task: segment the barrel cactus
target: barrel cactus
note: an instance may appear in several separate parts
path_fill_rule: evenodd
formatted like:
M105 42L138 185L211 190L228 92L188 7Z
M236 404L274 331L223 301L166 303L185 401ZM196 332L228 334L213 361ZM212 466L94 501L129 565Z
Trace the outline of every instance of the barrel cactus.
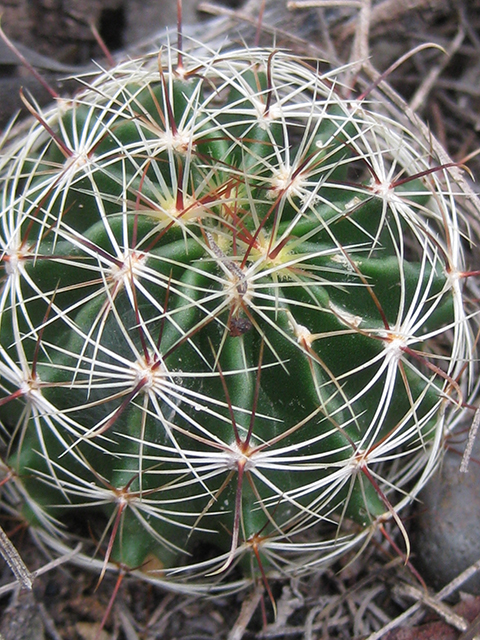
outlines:
M224 53L178 52L170 45L160 54L126 62L92 80L77 96L44 111L30 103L36 124L6 144L1 166L0 418L8 441L9 484L23 500L22 515L46 542L59 548L81 534L99 566L121 566L176 589L219 590L238 587L255 578L306 572L358 546L392 517L401 528L399 509L411 502L436 467L444 439L471 391L473 342L470 312L465 307L463 233L447 171L415 135L386 116L370 97L348 98L340 82L342 70L324 72L286 53L256 48Z

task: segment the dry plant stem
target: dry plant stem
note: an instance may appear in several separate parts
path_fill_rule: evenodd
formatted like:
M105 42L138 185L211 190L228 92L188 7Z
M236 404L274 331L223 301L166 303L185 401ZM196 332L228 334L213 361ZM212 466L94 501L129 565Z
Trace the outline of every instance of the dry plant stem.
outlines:
M37 603L39 613L45 629L47 635L53 640L65 640L59 633L57 629L54 621L48 612L45 606L41 601ZM27 640L35 640L30 638Z
M133 622L131 613L123 602L119 602L115 604L114 611L120 622L121 627L125 635L125 640L140 640L139 636L136 631Z
M279 26L272 26L264 22L261 26L261 33L272 36L272 40L277 46L280 41L281 46L293 51L298 51L301 56L310 56L315 59L320 59L327 60L334 65L340 66L341 64L334 46L328 31L328 25L323 22L322 37L318 42L307 41L302 37ZM258 2L254 1L249 3L241 9L234 10L208 1L200 2L198 6L198 10L215 16L222 16L230 19L233 25L240 23L250 25L253 27L258 27ZM222 28L220 33L224 33L224 28Z
M239 616L234 625L229 633L227 640L242 640L252 617L257 609L259 604L264 596L265 590L262 584L258 583L252 592L245 597L243 601Z
M453 626L460 631L464 631L470 626L466 619L452 611L452 609L443 603L438 601L438 598L427 593L411 585L403 585L399 585L394 591L400 595L405 595L416 600L434 611L450 625Z
M362 600L364 591L368 595L374 591L376 582L383 582L383 577L387 577L397 567L403 564L402 558L398 557L357 581L354 585L344 590L338 595L334 595L329 598L330 602L311 607L302 626L286 626L279 628L276 623L271 624L264 630L257 634L258 639L285 637L302 635L307 638L312 637L314 633L323 632L323 637L328 637L328 629L339 625L339 621L334 619L335 610L341 611L341 606L354 596ZM384 613L379 610L377 618L385 624L389 622ZM307 604L299 603L299 607Z
M441 601L457 591L468 580L480 570L480 560L478 560L459 575L447 585L438 592L432 599L440 603ZM412 617L421 607L422 603L418 601L397 617L392 620L378 631L368 636L367 640L379 640L389 631L398 627Z
M236 21L240 21L248 24L257 25L257 16L259 4L260 3L255 0L246 3L241 9L233 9L208 1L199 2L197 9L198 11L218 16L224 16L232 19ZM262 30L265 26L262 23Z
M1 554L12 571L16 579L19 586L24 589L31 590L33 586L33 576L29 571L18 552L5 533L3 529L0 526L0 550Z
M69 562L79 553L81 546L80 542L74 549L68 551L66 554L59 557L31 573L29 573L32 584L35 578L46 573L59 566ZM14 582L0 587L0 597L15 590L18 586L18 582Z
M216 16L220 16L231 19L233 25L241 23L250 25L256 29L255 41L257 41L261 34L271 34L274 40L281 38L284 42L288 42L288 48L294 50L297 43L304 51L306 43L302 38L278 27L273 27L261 21L262 15L258 13L261 3L256 0L252 0L244 5L241 9L232 9L207 1L200 2L198 5L198 10L205 13ZM320 49L313 44L309 46L313 55L318 55Z
M441 73L449 63L454 54L458 51L464 40L465 36L465 31L462 24L460 26L458 32L454 39L450 44L447 49L439 64L432 68L421 84L418 88L410 102L410 107L414 112L421 110L425 107L428 95L435 85Z
M347 7L360 8L364 5L363 0L290 0L286 3L289 10L313 8Z
M382 2L377 2L371 9L371 14L368 19L369 27L374 27L381 23L389 24L397 20L412 10L416 10L435 5L443 6L445 4L444 0L411 0L407 0L400 2L397 0L385 0ZM313 8L333 8L350 7L362 10L366 5L365 0L289 0L286 7L291 10ZM344 40L356 33L358 29L358 18L353 18L347 24L339 27L340 40Z
M372 11L371 0L362 0L361 7L359 11L357 26L352 46L350 62L352 66L352 78L359 71L367 60L369 55L369 36Z
M467 442L460 466L460 473L468 473L468 467L471 456L479 428L480 424L480 408L478 408L475 413L473 421L469 431Z
M437 5L444 6L445 0L403 0L400 2L397 0L385 0L376 4L372 9L370 20L370 29L384 23L386 25L391 24L406 14L411 11L433 6ZM340 26L338 32L341 40L345 40L353 35L357 28L356 20L352 19L346 25Z
M458 640L479 640L480 636L480 614L475 617L475 618L469 625L465 632L459 636Z

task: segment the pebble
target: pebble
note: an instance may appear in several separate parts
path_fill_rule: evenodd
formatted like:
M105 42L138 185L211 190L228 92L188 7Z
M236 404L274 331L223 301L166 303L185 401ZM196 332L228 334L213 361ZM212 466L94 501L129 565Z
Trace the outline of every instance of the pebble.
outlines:
M447 451L441 467L419 496L420 502L417 508L415 529L412 539L412 563L418 569L428 585L439 590L480 558L480 433L478 433L466 473L460 473L460 467L464 445L455 445L455 449ZM480 572L462 586L462 590L476 595L480 594Z

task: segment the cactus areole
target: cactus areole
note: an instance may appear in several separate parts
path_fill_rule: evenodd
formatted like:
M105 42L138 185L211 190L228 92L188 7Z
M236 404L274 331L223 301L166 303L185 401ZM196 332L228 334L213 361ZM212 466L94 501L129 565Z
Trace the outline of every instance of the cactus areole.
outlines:
M459 223L447 172L413 134L382 114L372 99L345 99L338 71L325 73L285 53L256 49L203 57L186 53L180 66L171 47L159 57L130 61L97 78L72 100L40 112L24 138L13 140L1 162L0 418L9 442L7 462L24 505L22 514L53 546L81 533L102 562L122 565L173 584L202 584L212 589L250 577L308 571L352 548L392 517L415 496L435 467L445 433L468 388L471 332L460 285L463 261Z

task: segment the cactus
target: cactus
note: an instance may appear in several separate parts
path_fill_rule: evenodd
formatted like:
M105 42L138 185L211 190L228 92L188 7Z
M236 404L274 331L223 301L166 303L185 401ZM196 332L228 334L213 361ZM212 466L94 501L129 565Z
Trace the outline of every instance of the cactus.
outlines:
M0 417L9 441L7 462L12 484L23 500L22 515L53 548L81 532L93 542L104 568L116 563L175 588L219 590L241 586L253 578L311 571L364 542L390 518L403 528L397 512L413 500L439 461L443 441L471 390L474 342L471 315L463 303L464 255L461 225L448 172L408 129L391 120L371 98L344 98L340 70L324 72L286 53L253 48L229 53L177 52L171 44L159 55L128 61L92 80L77 96L48 110L29 105L36 119L25 135L8 143L1 164L1 237Z

